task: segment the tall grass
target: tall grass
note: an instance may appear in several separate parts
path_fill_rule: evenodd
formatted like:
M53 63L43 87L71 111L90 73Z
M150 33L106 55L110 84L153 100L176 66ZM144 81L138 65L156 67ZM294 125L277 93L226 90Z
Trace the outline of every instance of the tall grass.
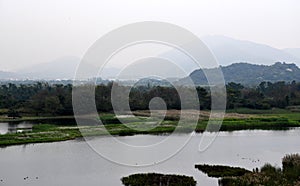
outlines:
M155 173L147 173L145 174L137 174L131 175L127 177L123 177L121 180L124 185L127 186L196 186L196 182L193 177L190 177L182 175L166 175Z
M289 154L291 155L286 155L282 160L282 169L275 167L270 164L266 164L262 167L261 168L259 172L255 171L251 173L244 174L243 176L227 177L226 176L219 180L219 184L225 186L236 186L240 185L247 186L264 185L271 186L291 186L300 185L300 155L298 154Z

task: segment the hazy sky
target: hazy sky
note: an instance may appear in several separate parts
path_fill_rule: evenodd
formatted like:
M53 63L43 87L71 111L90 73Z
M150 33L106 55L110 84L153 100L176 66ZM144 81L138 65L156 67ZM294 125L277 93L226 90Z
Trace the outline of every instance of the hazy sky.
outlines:
M106 1L94 0L96 1L84 0L79 1L73 0L0 0L0 70L16 70L34 64L47 62L65 56L76 56L81 57L91 44L104 34L117 27L130 23L141 21L161 21L173 23L183 27L191 31L200 37L206 35L223 35L239 39L248 40L269 45L278 48L300 48L300 0L197 0L193 1L157 0L112 0Z

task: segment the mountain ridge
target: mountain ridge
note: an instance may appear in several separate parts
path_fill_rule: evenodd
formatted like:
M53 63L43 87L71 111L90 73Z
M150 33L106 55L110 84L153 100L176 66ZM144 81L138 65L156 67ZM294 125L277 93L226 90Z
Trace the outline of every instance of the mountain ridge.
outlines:
M215 56L218 61L220 65L229 65L233 63L244 62L255 64L261 64L270 65L277 61L300 64L300 52L298 56L294 55L298 50L294 48L290 49L280 49L264 44L254 42L245 40L240 40L228 37L226 36L215 35L211 36L205 36L200 39L205 43Z
M265 65L251 64L242 62L240 63L234 63L230 65L226 66L221 66L217 68L207 69L201 69L193 71L188 77L179 80L176 84L183 85L188 85L188 78L191 78L195 85L208 85L207 80L205 74L208 73L213 74L218 70L222 70L224 77L225 83L233 82L238 83L245 85L256 85L264 81L274 82L279 81L283 81L290 82L294 80L300 82L300 69L297 65L293 63L277 62L272 65Z

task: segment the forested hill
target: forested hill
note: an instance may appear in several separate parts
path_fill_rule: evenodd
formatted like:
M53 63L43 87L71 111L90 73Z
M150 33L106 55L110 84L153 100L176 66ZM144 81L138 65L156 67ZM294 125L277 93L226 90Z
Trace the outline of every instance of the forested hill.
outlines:
M300 69L294 64L290 64L278 62L270 66L264 65L259 65L244 63L235 63L228 66L221 66L224 77L226 83L231 82L240 83L244 85L257 85L261 82L265 81L274 82L281 81L290 82L294 80L298 82L300 81ZM189 77L193 80L196 85L206 85L207 81L203 71L207 73L214 73L218 68L214 68L212 69L196 70L191 73ZM187 81L187 78L184 78L180 80L179 79L178 84L186 85Z

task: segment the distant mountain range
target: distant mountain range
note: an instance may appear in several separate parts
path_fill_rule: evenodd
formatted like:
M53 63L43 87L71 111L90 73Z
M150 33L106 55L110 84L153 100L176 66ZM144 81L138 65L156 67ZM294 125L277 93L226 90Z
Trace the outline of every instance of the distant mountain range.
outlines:
M288 49L284 49L284 51L298 58L299 60L300 58L300 48L286 48Z
M260 64L269 65L273 64L278 61L282 62L293 63L300 65L300 48L283 49L283 50L271 47L267 45L256 43L249 41L239 40L223 36L207 36L200 39L208 46L213 53L217 59L220 65L229 65L233 63L237 63L244 62L254 64Z
M184 78L175 83L182 85L188 85L188 80L189 78L197 85L207 85L207 81L205 73L210 74L214 74L220 68L223 72L225 83L232 82L240 83L244 85L257 85L263 81L271 81L269 82L283 81L290 82L294 80L300 83L300 69L294 64L290 64L278 62L272 65L260 65L244 63L235 63L228 66L222 66L218 68L206 69L200 70L196 70L190 74L188 78Z
M0 80L3 80L16 79L20 78L18 74L13 72L1 71L0 72Z
M299 70L296 65L300 66L300 48L278 49L269 46L248 41L238 40L223 36L207 36L202 38L203 42L208 46L215 56L222 68L226 81L233 81L247 83L253 83L262 80L289 80L294 79L299 80L298 76ZM60 79L73 79L78 65L79 65L80 61L79 57L63 57L46 63L42 63L18 70L15 72L8 72L0 71L0 80L19 79L37 79L51 80ZM163 54L159 57L171 56L172 61L178 61L177 65L189 73L191 73L191 77L200 77L200 81L195 79L197 83L201 83L203 78L196 66L191 66L191 62L189 58L183 57L171 51ZM108 68L101 74L103 79L114 79L114 75L118 74L119 69L115 68ZM178 73L176 73L170 71L170 72L164 74L171 79L178 79L184 77ZM265 66L273 64L277 61L296 64L297 65L287 64L277 64L270 66ZM95 70L96 68L90 65L89 69ZM248 73L248 81L244 76L244 74ZM141 66L135 70L138 71L145 66ZM181 77L172 77L176 74ZM264 64L262 65L252 65L254 64ZM287 69L291 69L293 71L285 70ZM147 67L148 70L151 66ZM256 76L252 78L251 76ZM178 81L182 82L183 80Z
M62 57L47 63L43 63L30 66L22 69L20 69L15 72L10 72L0 71L0 80L21 79L44 80L55 80L59 79L66 80L70 80L74 79L76 71L77 68L80 62L80 58L71 56L66 56L68 57ZM117 69L111 68L105 68L105 69L101 74L106 78L112 76L116 73ZM93 66L91 65L84 68L86 68L94 70L98 70Z
M48 80L59 79L73 79L74 75L75 75L76 69L80 62L80 59L76 57L64 57L52 61L47 63L43 63L35 65L30 66L26 68L18 70L16 73L20 76L27 79L44 79Z

